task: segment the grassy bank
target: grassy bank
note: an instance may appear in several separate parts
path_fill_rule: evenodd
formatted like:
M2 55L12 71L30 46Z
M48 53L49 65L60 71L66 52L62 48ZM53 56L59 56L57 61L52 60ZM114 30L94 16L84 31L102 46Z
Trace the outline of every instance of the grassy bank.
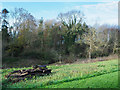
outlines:
M87 87L94 88L99 88L97 87L104 88L115 88L119 87L117 85L118 81L117 80L118 74L117 76L118 68L118 60L116 59L117 60L113 60L98 62L82 64L58 65L59 66L53 65L51 65L47 67L52 69L52 73L48 76L40 76L34 77L31 79L19 82L13 84L7 81L8 80L4 78L5 75L12 71L22 69L24 68L17 68L3 69L2 73L3 75L2 80L3 78L3 88L89 88ZM23 69L28 69L32 67L27 67L29 68L25 68ZM104 85L105 84L107 85Z

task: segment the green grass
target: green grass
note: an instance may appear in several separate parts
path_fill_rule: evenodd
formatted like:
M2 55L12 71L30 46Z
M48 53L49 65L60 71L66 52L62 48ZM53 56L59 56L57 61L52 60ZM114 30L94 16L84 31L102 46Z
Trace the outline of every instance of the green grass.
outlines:
M2 73L3 77L2 76L3 82L3 88L64 88L62 87L69 88L86 88L90 87L95 88L105 88L107 87L114 88L112 87L117 88L117 80L118 64L118 60L108 60L110 61L105 61L92 63L84 64L74 64L68 65L54 66L56 65L49 66L47 67L52 69L52 74L48 76L37 76L35 79L34 77L30 80L23 81L19 82L13 84L7 81L8 80L4 78L5 75L12 71L16 70L23 69L23 68L19 68L3 69ZM32 67L27 67L29 68L24 68L25 69L29 69ZM102 82L106 81L103 84ZM112 77L113 75L114 77L114 78ZM104 84L106 83L106 85ZM101 79L101 82L100 81ZM80 84L77 84L78 83Z
M118 87L118 72L112 72L114 73L106 74L102 75L90 78L83 79L81 80L77 80L69 82L60 83L58 84L45 86L44 88L104 88L102 87L107 88L114 88Z

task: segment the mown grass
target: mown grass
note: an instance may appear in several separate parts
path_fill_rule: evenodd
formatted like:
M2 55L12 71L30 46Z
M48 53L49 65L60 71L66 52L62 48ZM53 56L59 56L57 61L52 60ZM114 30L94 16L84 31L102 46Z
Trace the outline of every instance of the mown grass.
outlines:
M118 72L112 72L114 73L106 74L102 75L90 78L83 79L81 80L77 80L70 82L59 83L59 84L45 86L44 88L104 88L102 87L107 88L117 88L118 86Z
M76 85L71 82L76 82L76 83L80 82L82 85L82 82L87 82L83 80L87 80L88 81L87 84L84 85L84 88L90 87L95 88L99 86L100 87L104 88L104 85L97 83L91 86L92 85L88 83L90 83L98 80L99 82L98 76L101 76L102 79L102 75L103 75L103 79L100 80L103 80L108 77L111 78L111 82L115 82L117 83L116 79L110 77L111 75L115 75L114 77L116 78L117 76L117 74L112 72L117 72L118 70L118 60L112 60L108 61L105 61L92 63L84 64L76 64L64 65L58 66L52 65L47 67L52 69L52 74L51 74L47 76L38 76L35 78L34 76L32 79L19 82L13 84L9 82L6 81L8 80L4 78L5 75L12 71L16 70L23 69L23 68L17 68L3 69L2 74L4 75L2 76L3 82L3 88L55 88L62 88L64 86L67 88L69 88L69 84L72 86L70 87L78 88L81 86L77 85ZM27 67L29 68L24 68L25 69L29 69L32 67ZM117 87L115 83L115 86L113 83L113 86L111 88L114 86L115 87ZM110 85L110 83L108 83L108 88ZM91 79L94 77L96 77L95 79ZM107 75L104 76L104 74L105 74ZM110 82L110 80L107 81ZM64 85L65 82L66 85ZM67 84L68 82L68 86ZM90 79L87 79L88 78ZM63 83L63 86L62 85Z

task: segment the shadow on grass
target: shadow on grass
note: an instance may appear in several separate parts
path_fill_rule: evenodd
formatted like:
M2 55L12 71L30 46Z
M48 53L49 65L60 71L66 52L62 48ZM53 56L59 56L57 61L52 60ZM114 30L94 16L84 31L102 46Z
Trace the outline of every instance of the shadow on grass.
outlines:
M93 77L100 76L105 74L114 73L112 72L117 72L119 70L115 70L111 72L98 73L96 75L92 75L91 73L91 75L87 75L83 77L80 77L69 79L57 81L50 81L45 84L40 87L42 88L46 87L44 86L53 85L60 84L61 83L75 81L85 79Z

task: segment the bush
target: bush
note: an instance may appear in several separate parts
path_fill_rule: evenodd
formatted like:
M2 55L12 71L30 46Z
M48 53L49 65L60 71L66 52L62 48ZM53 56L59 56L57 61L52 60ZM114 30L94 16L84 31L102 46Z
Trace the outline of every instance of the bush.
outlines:
M36 59L34 58L38 59L42 59L43 57L43 55L41 53L33 51L27 51L29 52L25 51L20 55L27 58L29 58Z
M13 44L9 45L5 48L7 56L12 56L17 57L23 50L23 46L21 46L16 44Z
M75 54L73 55L79 58L85 58L87 53L86 50L87 45L83 43L83 44L76 43L69 48L69 52Z
M57 52L58 51L52 50L49 50L42 52L44 58L43 59L50 62L47 64L53 63L57 61L58 61L59 56Z
M28 58L32 59L30 58L34 59L38 59L43 60L43 61L48 63L48 64L56 62L58 59L58 53L54 50L52 50L42 51L38 49L39 50L34 49L26 50L28 49L24 50L24 52L19 56L25 57L23 58Z
M76 61L77 59L75 55L71 53L70 55L63 56L62 58L62 62L67 63L72 63Z

